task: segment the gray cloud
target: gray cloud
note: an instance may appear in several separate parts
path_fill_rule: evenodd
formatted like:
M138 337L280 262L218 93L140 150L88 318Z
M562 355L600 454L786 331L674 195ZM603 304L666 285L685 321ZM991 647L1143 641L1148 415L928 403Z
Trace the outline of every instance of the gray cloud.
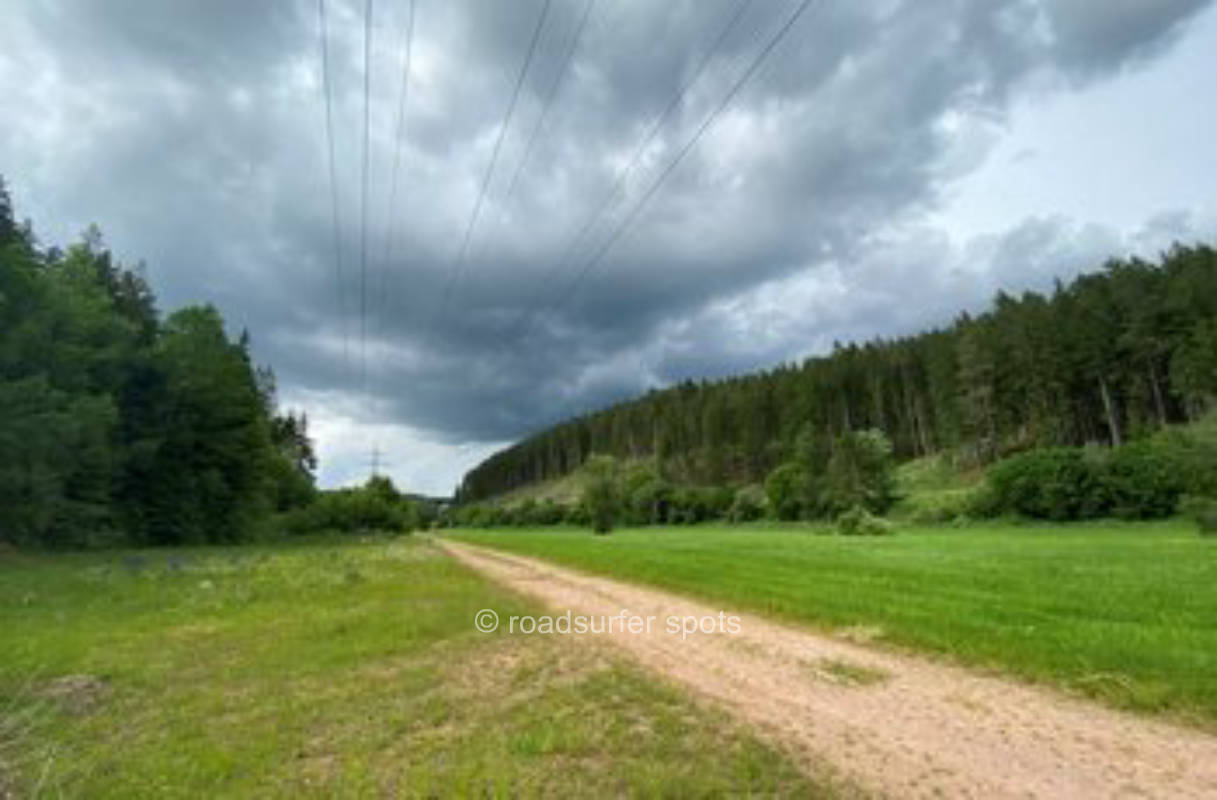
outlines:
M144 259L165 307L210 299L254 335L255 347L293 397L346 395L345 411L369 424L400 423L443 442L500 441L672 379L745 370L829 346L833 338L910 330L982 301L998 285L1022 286L1128 243L1119 232L1078 228L1047 216L961 251L923 221L943 204L944 187L979 164L1017 98L1048 85L1096 82L1164 52L1207 3L1202 0L1064 0L823 2L810 11L566 304L552 305L792 9L793 3L754 2L629 180L622 198L566 261L561 258L570 239L603 199L649 124L690 76L738 2L599 2L511 202L505 193L583 9L583 0L555 0L467 258L448 304L442 301L510 91L542 3L418 2L417 37L398 205L387 218L406 1L376 3L367 284L368 383L359 380L360 159L362 100L362 4L330 0L344 282L335 279L314 3L57 1L11 8L0 43L0 168L48 238L61 238L95 219L122 255ZM1195 230L1186 215L1156 219L1143 237ZM903 287L926 299L893 307L892 287Z

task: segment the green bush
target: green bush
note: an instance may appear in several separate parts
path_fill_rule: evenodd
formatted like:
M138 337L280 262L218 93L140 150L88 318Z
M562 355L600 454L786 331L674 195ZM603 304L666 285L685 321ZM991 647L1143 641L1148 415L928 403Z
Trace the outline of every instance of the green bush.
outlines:
M644 481L639 482L630 490L627 501L629 519L636 524L662 524L668 521L669 510L672 494L672 487L657 476L650 476Z
M764 488L770 511L778 520L794 520L800 517L805 501L804 492L808 482L808 476L804 468L797 462L787 462L778 466L766 477Z
M1152 440L1153 444L1169 458L1186 494L1199 497L1217 497L1217 414L1183 429L1169 429L1158 434Z
M840 535L849 536L879 536L890 535L894 533L894 526L887 520L873 515L859 504L839 514L836 520L836 530Z
M673 487L662 481L656 479L638 486L631 495L628 503L630 520L639 524L694 524L710 520L728 518L736 495L727 487L699 487L693 486Z
M1171 454L1166 448L1147 442L1137 442L1113 449L1102 465L1102 475L1112 512L1115 516L1127 519L1146 519L1167 517L1174 514L1184 488L1182 476Z
M735 523L750 522L761 519L765 515L767 499L763 487L754 484L742 488L736 491L727 516L730 521Z
M566 513L565 507L561 504L552 499L546 499L537 505L535 516L535 523L541 525L555 525L560 524L564 521Z
M704 496L693 487L679 487L672 491L668 514L668 521L674 524L695 524L706 519L708 514Z
M977 497L971 513L980 516L1011 512L1034 518L1062 521L1098 518L1109 514L1128 519L1147 519L1173 515L1185 486L1177 454L1161 444L1152 442L1134 442L1114 449L1094 452L1077 448L1054 448L1030 451L1000 462L990 469L988 476L988 496Z
M286 527L291 534L305 534L328 531L351 532L377 531L410 532L420 525L420 516L415 504L399 495L386 478L374 478L364 487L321 492L311 504L288 513L285 517Z
M591 515L585 503L581 501L573 504L566 508L564 521L569 524L584 527L591 524Z
M1004 510L1001 503L1001 499L990 483L986 481L973 489L969 491L966 505L959 519L969 518L988 519L1000 516Z
M879 430L872 429L846 433L836 439L827 467L826 484L827 500L831 510L840 512L860 505L871 512L880 514L888 510L896 499L895 475L892 458L893 446L887 436Z
M1198 531L1201 535L1210 536L1217 535L1217 499L1206 497L1199 497L1189 496L1183 500L1180 506L1181 510L1195 521L1198 527Z
M516 505L507 510L510 512L511 524L522 527L537 524L537 504L534 499L529 498Z
M709 520L727 519L735 499L735 494L730 488L721 486L698 487L695 491L699 498L699 502L704 514L703 519Z
M616 460L610 456L593 456L584 464L587 475L581 505L586 508L593 531L598 534L607 534L612 530L619 508L618 470Z
M938 524L951 522L960 517L972 515L984 490L980 488L947 490L930 492L926 491L911 494L902 500L899 507L904 517L913 522L920 524Z
M480 527L495 527L505 524L513 516L499 507L489 504L468 504L451 509L446 516L445 526Z
M1080 448L1049 448L1026 452L999 462L990 469L987 476L993 507L999 512L1011 512L1034 518L1061 521L1091 518L1103 515L1111 504L1099 470L1085 459Z

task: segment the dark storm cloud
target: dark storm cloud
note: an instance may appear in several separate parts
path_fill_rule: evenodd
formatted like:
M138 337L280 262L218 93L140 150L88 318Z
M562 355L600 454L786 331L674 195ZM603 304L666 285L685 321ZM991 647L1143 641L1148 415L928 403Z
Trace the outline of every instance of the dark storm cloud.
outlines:
M1095 3L1088 0L1057 0L1045 5L1045 12L1053 33L1053 47L1056 56L1072 68L1098 72L1118 68L1128 60L1150 55L1169 42L1173 34L1179 31L1181 23L1196 12L1198 4L1190 0L1113 0L1103 3Z
M458 269L457 254L541 1L452 3L420 0L399 198L391 220L388 211L406 2L376 2L367 283L367 388L360 377L359 297L362 4L329 2L344 278L340 292L335 275L314 3L61 1L20 6L0 39L0 168L38 219L61 233L96 219L120 253L145 259L165 305L212 300L253 335L258 356L276 367L281 385L315 393L344 393L367 422L401 422L452 441L509 439L558 419L675 379L742 371L831 346L832 338L902 331L940 320L1009 280L1020 285L1070 263L1065 251L1090 253L1121 244L1116 235L1039 219L963 254L916 223L938 205L944 184L971 163L1018 93L1035 80L1094 81L1162 50L1206 1L885 0L817 3L570 297L566 288L714 107L795 4L753 2L629 179L619 203L564 260L571 238L607 194L652 121L691 76L739 2L598 2L510 202L505 194L583 12L583 0L554 0L467 257ZM911 305L906 297L929 286L937 299ZM891 230L911 225L916 234L893 238Z

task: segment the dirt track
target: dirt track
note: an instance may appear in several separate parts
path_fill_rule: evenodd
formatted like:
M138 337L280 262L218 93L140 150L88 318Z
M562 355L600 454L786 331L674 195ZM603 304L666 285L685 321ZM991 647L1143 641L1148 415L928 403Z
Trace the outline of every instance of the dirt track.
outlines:
M692 634L687 640L666 630L668 616L716 617L722 609L655 590L584 574L531 559L444 541L447 551L486 576L562 613L613 616L621 612L657 618L650 634L620 631L588 637L610 641L647 667L722 705L727 711L754 724L815 771L827 763L857 786L890 797L1217 798L1217 736L1110 710L1055 693L905 655L898 655L739 613L739 633Z

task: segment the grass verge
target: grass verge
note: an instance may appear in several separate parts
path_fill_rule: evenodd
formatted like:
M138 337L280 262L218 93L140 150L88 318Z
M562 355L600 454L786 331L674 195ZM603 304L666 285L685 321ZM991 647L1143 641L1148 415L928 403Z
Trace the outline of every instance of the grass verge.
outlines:
M473 630L474 612L490 607L502 614L537 613L520 598L488 584L423 540L372 540L267 547L45 557L12 556L0 564L0 796L54 794L97 797L354 796L544 796L777 794L795 796L829 794L828 783L811 785L789 760L719 713L694 705L677 690L644 676L599 648L574 645L560 637L484 635Z

